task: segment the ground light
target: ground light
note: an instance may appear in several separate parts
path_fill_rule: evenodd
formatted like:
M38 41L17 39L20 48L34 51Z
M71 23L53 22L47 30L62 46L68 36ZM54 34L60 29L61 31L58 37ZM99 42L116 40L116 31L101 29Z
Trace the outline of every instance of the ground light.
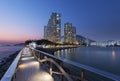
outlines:
M32 81L54 81L53 77L48 73L44 71L42 71L40 72L35 75L33 75Z

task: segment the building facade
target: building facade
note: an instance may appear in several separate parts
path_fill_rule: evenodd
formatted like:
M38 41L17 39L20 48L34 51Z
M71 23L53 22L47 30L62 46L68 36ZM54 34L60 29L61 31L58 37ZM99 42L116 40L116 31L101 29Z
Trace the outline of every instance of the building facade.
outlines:
M47 26L44 27L44 38L49 40L50 41L57 43L61 42L61 15L58 13L52 13L52 15L51 15L49 20Z
M64 42L67 43L73 44L76 43L76 27L74 27L73 28L72 23L68 23L70 22L64 24Z

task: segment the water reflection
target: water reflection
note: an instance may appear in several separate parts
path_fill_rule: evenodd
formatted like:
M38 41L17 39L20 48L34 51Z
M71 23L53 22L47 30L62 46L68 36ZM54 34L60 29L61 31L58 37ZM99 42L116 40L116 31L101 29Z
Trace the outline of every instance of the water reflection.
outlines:
M54 51L54 55L60 57L65 57L67 54L67 50L59 50L55 52Z
M71 58L72 56L70 55L73 55L74 56L76 52L76 49L74 48L68 48L70 49L59 50L55 52L54 51L54 55L59 57L66 58Z
M115 60L116 58L116 53L114 49L112 51L112 59Z
M56 56L60 56L60 57L68 59L82 64L88 65L95 68L110 72L111 73L115 74L120 75L120 69L119 71L120 65L120 47L113 47L115 48L111 47L79 47L81 48L77 48L65 49L61 51L57 52L56 51Z
M53 53L55 54L53 55L60 57L60 53L59 52L61 51L57 51Z

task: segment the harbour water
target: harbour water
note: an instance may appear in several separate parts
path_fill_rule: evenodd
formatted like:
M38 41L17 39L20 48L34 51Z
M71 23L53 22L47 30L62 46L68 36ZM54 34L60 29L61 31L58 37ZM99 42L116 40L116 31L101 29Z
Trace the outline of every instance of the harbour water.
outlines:
M78 47L80 48L75 48L67 49L55 52L55 55L60 57L68 59L79 63L93 67L101 70L109 72L116 75L120 76L120 47Z
M4 58L9 56L10 55L23 48L23 46L0 46L0 61Z

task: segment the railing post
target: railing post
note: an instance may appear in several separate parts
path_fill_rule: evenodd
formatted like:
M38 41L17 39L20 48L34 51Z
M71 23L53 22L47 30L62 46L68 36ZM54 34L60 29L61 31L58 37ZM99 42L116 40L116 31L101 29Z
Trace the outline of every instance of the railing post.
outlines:
M35 51L33 49L33 54L35 58Z
M60 77L60 81L61 81L65 80L63 79L63 75L61 73ZM60 60L60 66L63 67L63 64Z
M44 56L44 59L47 59L47 56ZM45 64L47 64L46 60L44 63Z
M50 74L52 77L52 62L50 62Z
M84 81L85 79L85 71L82 67L81 72L81 81Z
M14 81L14 76L13 76L11 81Z
M14 72L14 74L11 81L14 81L15 77L16 79L16 74Z
M38 61L39 61L39 52L36 52L36 56Z
M38 53L38 57L40 61L40 53Z
M33 51L31 48L31 52L32 56L34 56Z

